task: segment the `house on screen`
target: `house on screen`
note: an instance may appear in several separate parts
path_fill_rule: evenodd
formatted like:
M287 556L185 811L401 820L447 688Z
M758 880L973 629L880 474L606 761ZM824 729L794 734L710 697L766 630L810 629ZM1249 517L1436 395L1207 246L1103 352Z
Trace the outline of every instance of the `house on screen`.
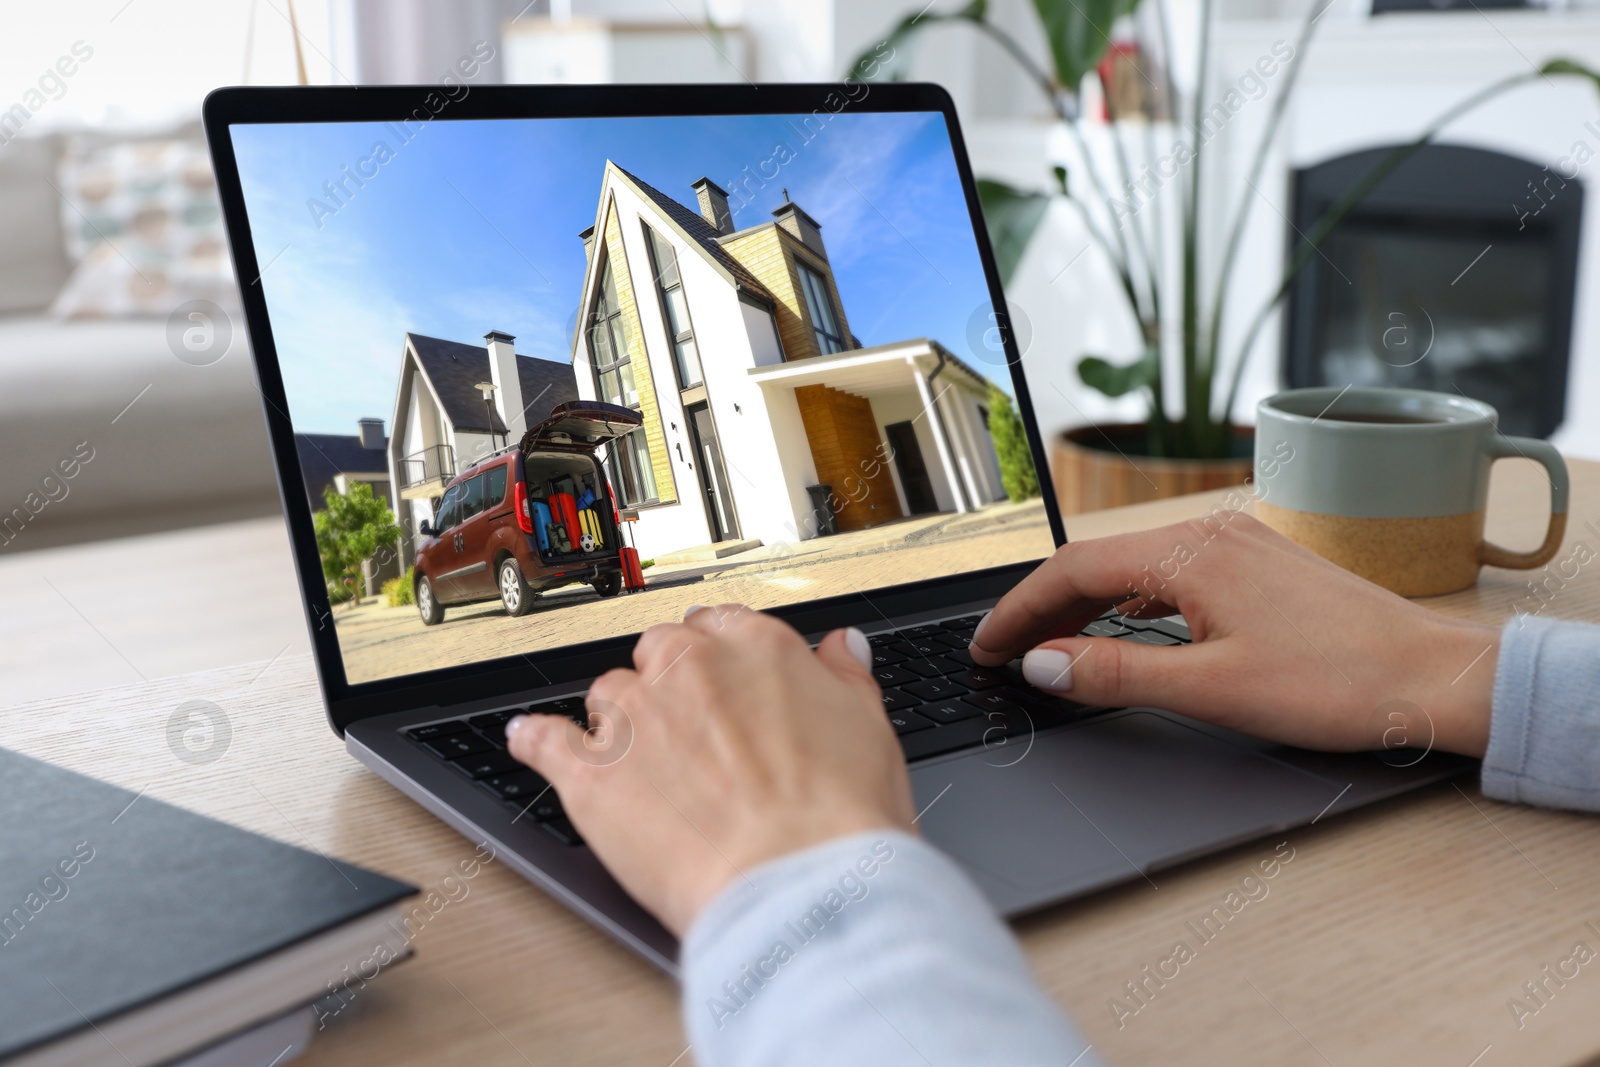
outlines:
M357 481L369 484L375 497L395 507L391 486L387 446L383 419L361 417L357 422L358 431L355 435L296 433L294 438L311 510L315 512L325 507L324 492L329 489L344 495Z
M312 513L326 508L325 492L330 490L345 495L356 483L368 484L375 498L384 501L395 511L397 502L393 496L384 421L378 418L359 418L357 422L358 433L354 435L310 433L295 433L294 439ZM376 594L383 581L400 573L397 559L392 553L366 561L363 567L365 594Z
M967 512L1005 497L995 450L987 429L987 380L934 340L919 338L862 348L852 332L817 221L788 199L768 221L735 230L726 193L705 177L692 184L697 206L688 207L608 161L592 226L581 234L588 258L580 299L584 326L574 338L572 372L578 396L630 406L642 413L642 426L608 450L609 478L624 507L639 511L635 540L645 559L696 547L789 542L817 535L818 517L809 486L830 485L839 530L859 530L924 512Z
M519 440L529 427L543 421L553 407L578 397L570 364L515 354L513 336L492 330L482 347L411 333L405 335L393 417L394 430L387 444L387 464L402 532L402 559L409 566L414 554L413 536L421 520L434 518L433 506L454 474L490 452ZM479 384L494 385L488 400Z

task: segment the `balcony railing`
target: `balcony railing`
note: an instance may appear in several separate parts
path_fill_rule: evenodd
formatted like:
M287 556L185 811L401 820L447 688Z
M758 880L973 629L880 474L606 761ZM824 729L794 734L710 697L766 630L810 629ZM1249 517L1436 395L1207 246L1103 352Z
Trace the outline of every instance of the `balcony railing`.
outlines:
M450 445L440 444L422 450L401 460L399 472L401 483L401 497L406 498L424 498L440 494L446 484L456 473L453 449Z

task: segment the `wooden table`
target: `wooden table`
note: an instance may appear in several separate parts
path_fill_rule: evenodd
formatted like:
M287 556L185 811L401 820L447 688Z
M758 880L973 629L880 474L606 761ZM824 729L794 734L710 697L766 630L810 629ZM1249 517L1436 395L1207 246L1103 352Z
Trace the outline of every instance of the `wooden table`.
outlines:
M1021 923L1018 932L1039 977L1112 1064L1441 1065L1448 1067L1600 1063L1600 958L1588 963L1518 1028L1507 1003L1582 941L1600 953L1600 819L1503 805L1482 798L1472 780L1431 789L1184 866L1056 909ZM300 846L310 847L433 888L473 847L348 757L325 722L309 658L294 652L269 661L13 707L6 712L7 745ZM504 868L491 864L417 935L415 958L380 975L326 1026L304 1064L688 1064L674 985ZM1109 1004L1147 963L1154 967L1197 922L1286 838L1293 853L1262 899L1246 907L1119 1028ZM1490 535L1509 547L1539 542L1546 508L1543 477L1521 461L1498 465L1491 495ZM209 764L180 760L168 729L175 711L193 700L211 701L228 717L232 739ZM1080 539L1199 515L1225 494L1210 493L1074 518L1068 532ZM1442 612L1487 620L1504 619L1527 594L1528 573L1486 570L1477 588L1431 602ZM1581 541L1600 551L1600 463L1573 462L1573 514L1561 560ZM1545 613L1600 622L1600 564L1590 564L1556 593ZM75 648L65 638L52 652L70 672Z

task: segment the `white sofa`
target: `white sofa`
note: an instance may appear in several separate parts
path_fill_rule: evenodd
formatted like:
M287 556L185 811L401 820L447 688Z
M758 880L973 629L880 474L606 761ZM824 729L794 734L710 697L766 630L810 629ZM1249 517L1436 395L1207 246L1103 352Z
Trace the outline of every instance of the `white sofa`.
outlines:
M231 349L212 366L194 366L179 360L169 346L165 318L63 321L47 312L70 269L61 231L62 205L51 183L60 148L56 138L18 138L0 146L0 363L0 553L276 513L280 506L241 315L234 311ZM63 477L63 460L74 476ZM73 461L93 451L87 463Z
M0 317L0 532L0 553L274 513L280 508L259 399L243 330L236 331L231 349L217 364L197 368L178 360L167 347L165 321L141 320L65 323L39 314ZM59 464L87 451L93 454L71 479L63 478Z

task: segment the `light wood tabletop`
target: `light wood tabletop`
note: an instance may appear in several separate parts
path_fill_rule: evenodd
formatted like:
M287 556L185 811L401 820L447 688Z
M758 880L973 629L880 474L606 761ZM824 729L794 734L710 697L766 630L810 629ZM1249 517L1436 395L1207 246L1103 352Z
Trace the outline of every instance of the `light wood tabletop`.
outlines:
M1600 818L1488 802L1470 777L1244 846L1047 911L1017 925L1037 975L1111 1064L1440 1065L1451 1067L1600 1063L1600 957L1559 986L1546 978L1582 943L1600 953ZM296 648L274 659L21 704L5 711L6 745L161 799L434 889L474 847L348 757L324 719L310 658ZM500 865L491 863L419 930L414 958L382 972L326 1023L304 1064L690 1064L678 1017L675 985ZM1427 603L1453 615L1496 621L1540 604L1528 598L1530 577L1551 588L1543 614L1600 622L1600 566L1589 564L1575 576L1485 569L1476 588ZM1491 490L1489 536L1510 548L1532 547L1543 537L1548 489L1532 463L1499 463ZM1068 531L1075 540L1199 516L1227 494L1214 492L1073 518ZM1600 464L1572 461L1574 511L1558 561L1570 559L1578 541L1600 552ZM1204 945L1190 928L1274 857L1281 861L1265 895L1245 905ZM64 628L34 639L69 691L85 633ZM226 732L179 736L194 701L226 723ZM1198 948L1161 986L1144 980L1181 940ZM1519 999L1535 1010L1516 1019L1509 1003ZM1142 1000L1129 995L1128 982L1145 983ZM1545 984L1539 1001L1528 996L1528 982Z

